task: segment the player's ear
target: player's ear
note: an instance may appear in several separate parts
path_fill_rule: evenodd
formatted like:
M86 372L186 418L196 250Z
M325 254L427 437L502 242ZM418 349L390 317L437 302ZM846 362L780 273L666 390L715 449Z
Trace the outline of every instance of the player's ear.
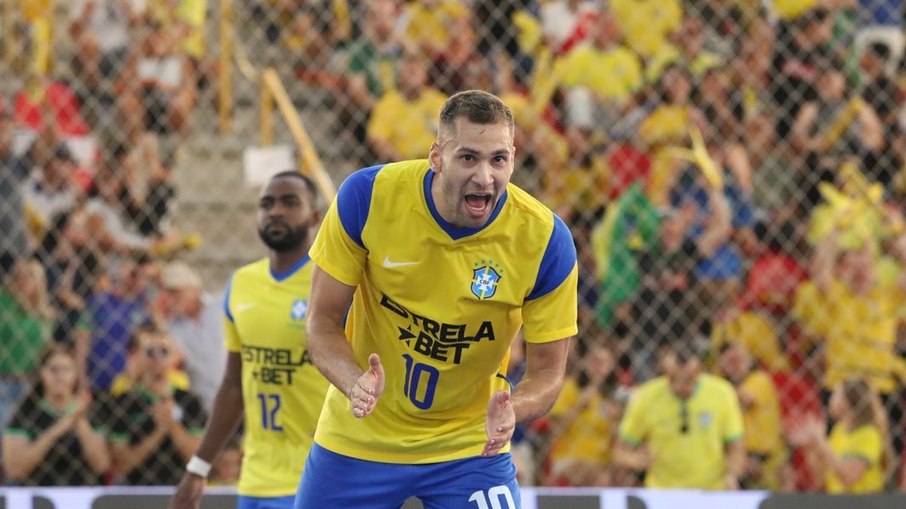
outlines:
M442 162L441 153L441 149L439 145L435 142L433 142L429 154L429 162L431 167L435 172L439 173L441 170Z

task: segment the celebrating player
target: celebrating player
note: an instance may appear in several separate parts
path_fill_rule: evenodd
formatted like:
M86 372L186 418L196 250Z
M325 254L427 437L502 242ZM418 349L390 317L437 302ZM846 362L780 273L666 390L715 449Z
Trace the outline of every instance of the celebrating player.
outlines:
M550 210L509 181L514 169L513 116L498 98L482 91L465 91L448 98L441 111L438 136L427 160L405 161L362 169L345 180L310 251L314 263L308 323L309 349L315 364L332 381L295 502L296 509L334 507L399 508L408 497L417 496L429 507L521 507L509 445L515 424L542 416L554 402L561 387L570 337L577 332L577 274L575 245L567 228ZM527 341L527 373L512 391L504 374L510 343L522 327Z

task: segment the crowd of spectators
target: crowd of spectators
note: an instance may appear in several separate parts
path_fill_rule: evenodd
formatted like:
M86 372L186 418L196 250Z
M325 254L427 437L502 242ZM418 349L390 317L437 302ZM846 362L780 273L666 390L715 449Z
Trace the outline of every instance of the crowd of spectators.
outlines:
M580 331L564 389L550 416L517 431L514 449L523 483L571 486L677 486L670 466L698 457L688 487L844 492L904 489L906 342L902 340L906 287L906 58L906 10L900 0L423 0L324 1L258 0L240 10L305 88L323 90L338 143L357 166L424 156L435 135L438 105L457 89L480 88L497 93L512 107L516 119L517 181L554 209L574 231L580 262ZM0 332L17 340L0 344L0 418L15 415L4 433L4 448L65 438L72 451L101 435L111 444L107 458L81 456L80 473L96 472L101 482L171 483L156 465L184 463L218 380L212 355L219 347L218 306L188 266L163 261L182 243L167 222L172 197L173 150L191 131L200 88L215 84L204 43L205 1L137 2L87 0L71 5L74 63L71 80L45 76L0 105L0 218L4 281L0 297ZM51 362L70 362L95 405L79 395L49 399ZM54 484L25 459L10 463L3 454L7 481ZM71 347L48 360L39 354L47 344ZM43 419L23 424L23 410L41 408ZM42 379L31 389L27 376L38 367ZM132 414L143 416L137 429L127 429Z

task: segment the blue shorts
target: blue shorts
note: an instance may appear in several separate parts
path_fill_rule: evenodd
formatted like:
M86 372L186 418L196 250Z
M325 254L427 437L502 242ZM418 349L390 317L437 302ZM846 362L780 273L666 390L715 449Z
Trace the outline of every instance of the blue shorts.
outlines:
M295 497L294 495L277 497L261 497L243 496L241 494L238 498L237 509L292 509Z
M381 463L357 459L334 453L314 443L309 454L294 505L295 509L351 508L364 509L398 509L410 497L418 497L426 509L457 509L464 508L487 509L522 509L515 470L510 454L499 454L491 458L478 457L431 464L401 464Z

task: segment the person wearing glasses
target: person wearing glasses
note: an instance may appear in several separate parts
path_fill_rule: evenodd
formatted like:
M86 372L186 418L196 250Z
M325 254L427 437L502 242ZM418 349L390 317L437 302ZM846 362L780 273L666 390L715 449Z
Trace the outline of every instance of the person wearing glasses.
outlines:
M644 486L651 488L734 490L739 488L739 480L744 472L745 454L743 435L743 419L737 395L732 385L724 379L702 372L701 359L691 348L682 342L669 348L664 365L666 374L640 385L632 394L620 425L614 459L617 465L636 472L645 472Z
M171 374L176 365L177 348L168 334L159 328L145 327L136 333L141 364L144 368L138 375L133 388L113 398L108 407L105 422L110 423L109 436L115 472L124 483L131 485L177 485L183 473L183 466L196 450L200 442L206 418L200 398L192 393L173 385Z

